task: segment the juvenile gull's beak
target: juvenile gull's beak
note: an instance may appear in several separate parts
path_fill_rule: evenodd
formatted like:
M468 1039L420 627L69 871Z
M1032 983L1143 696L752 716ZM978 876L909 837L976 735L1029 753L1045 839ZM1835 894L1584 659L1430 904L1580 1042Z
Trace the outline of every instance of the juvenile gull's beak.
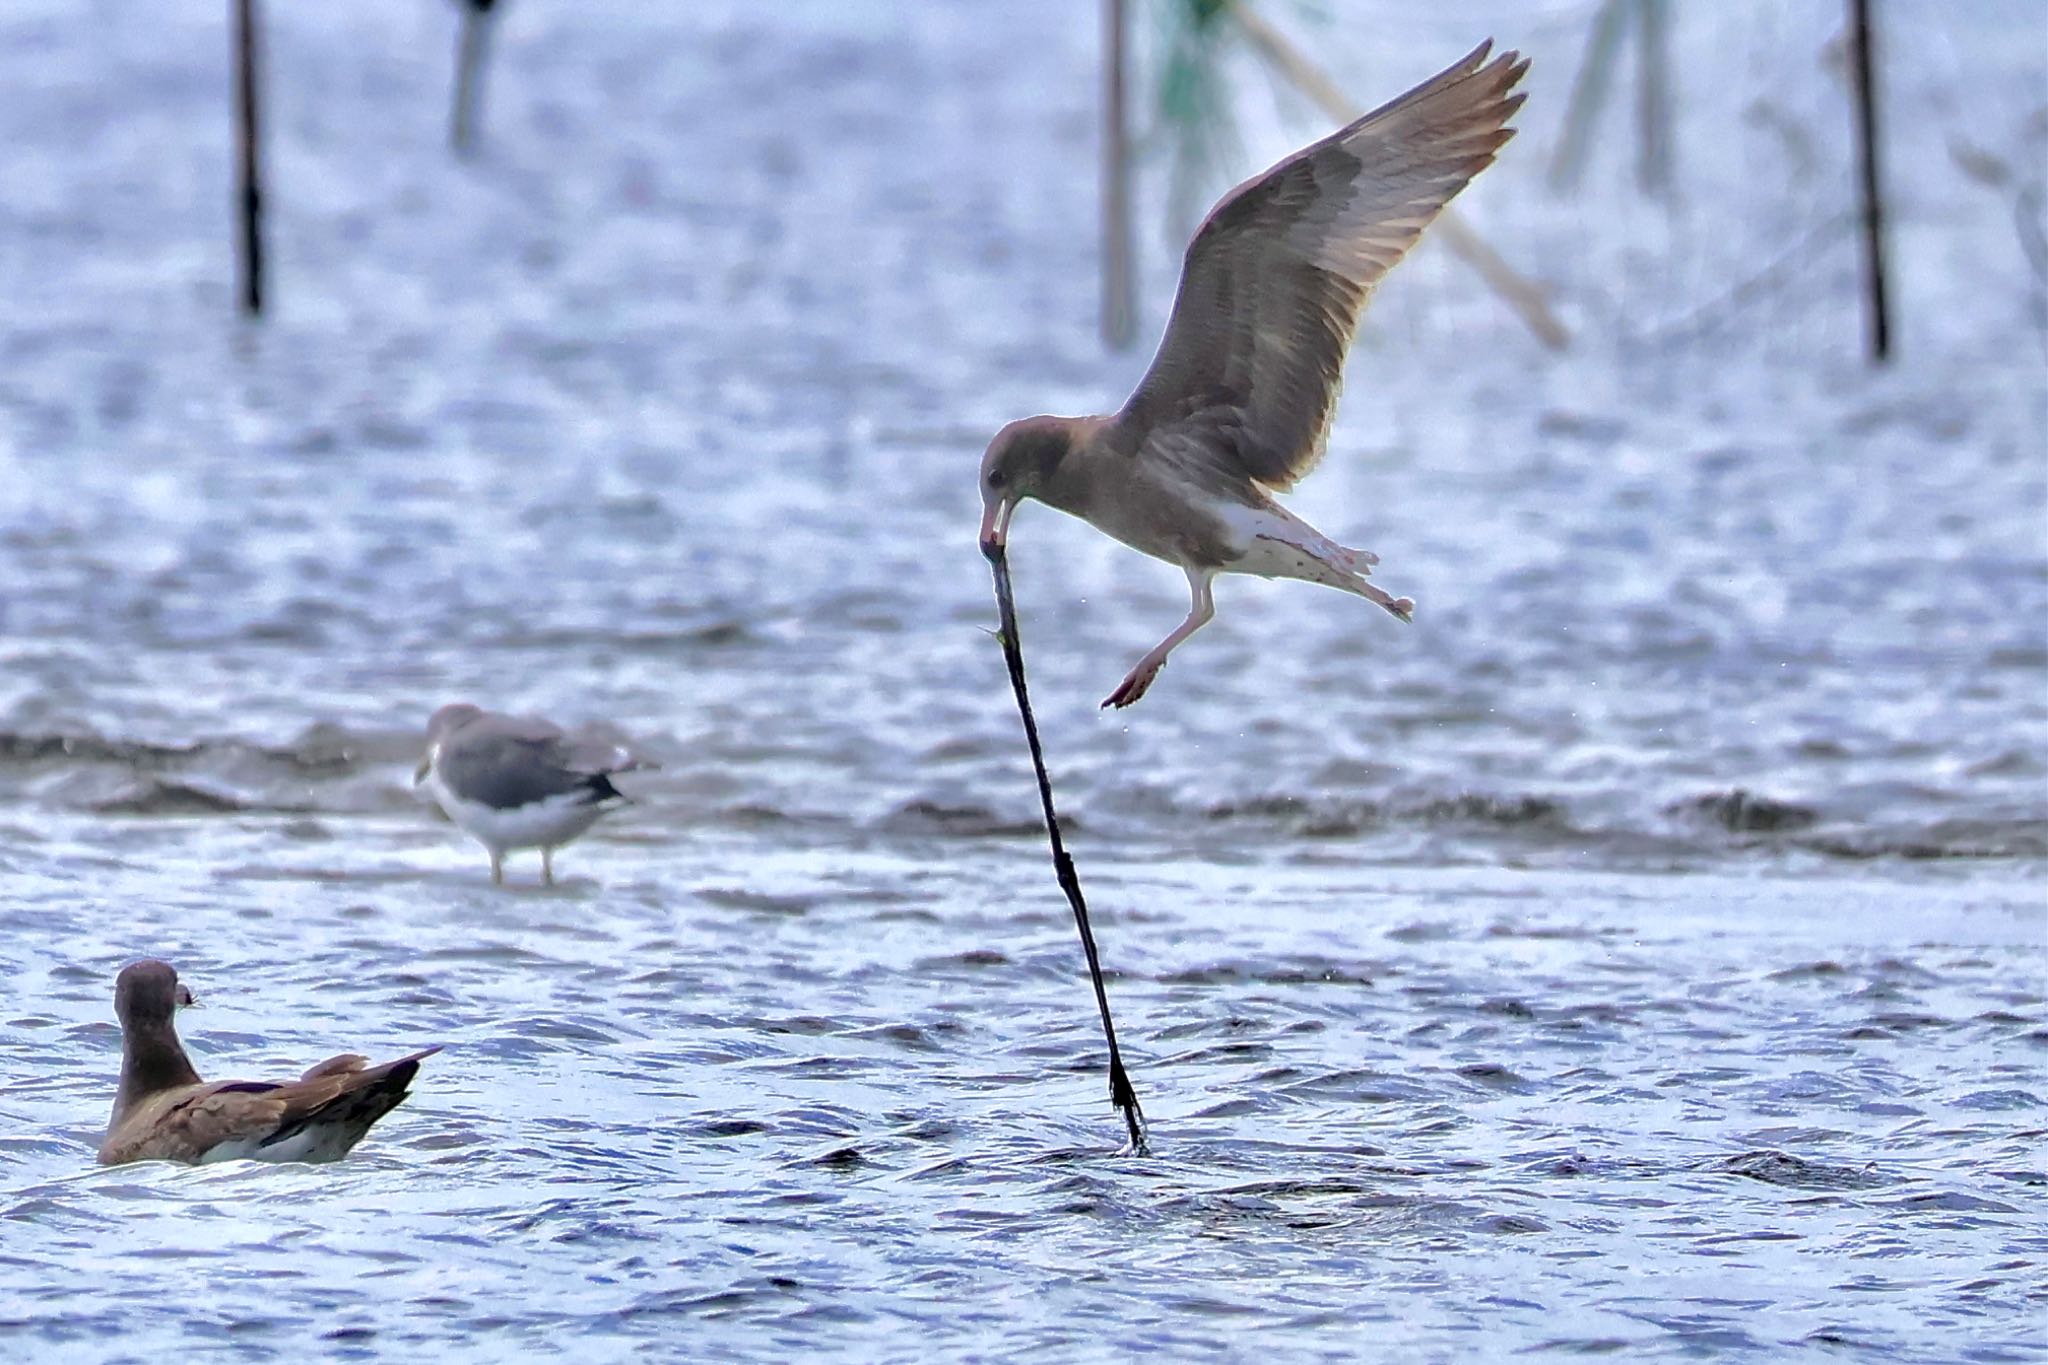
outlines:
M986 503L980 531L980 544L984 555L991 557L1005 549L1008 525L1016 506L1015 501L1000 498Z
M432 762L432 755L430 751L419 763L416 768L413 784L416 788L425 780L431 770Z

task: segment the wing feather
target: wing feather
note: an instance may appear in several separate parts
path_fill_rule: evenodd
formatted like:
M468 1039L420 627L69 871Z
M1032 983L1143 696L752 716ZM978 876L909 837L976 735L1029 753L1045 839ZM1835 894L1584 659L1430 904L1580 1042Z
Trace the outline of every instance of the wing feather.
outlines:
M1449 201L1491 161L1513 132L1505 123L1523 99L1510 93L1528 65L1513 51L1487 62L1490 41L1418 87L1284 160L1222 198L1189 245L1174 310L1153 365L1116 419L1111 444L1142 458L1165 427L1190 424L1201 429L1210 458L1240 482L1284 490L1307 473L1321 456L1348 351L1369 294Z
M642 766L620 746L588 738L569 735L556 726L538 718L486 715L465 726L443 744L439 764L444 780L457 794L499 809L514 808L558 796L579 795L596 801L614 793L605 777Z
M340 1055L310 1069L300 1081L287 1083L217 1082L166 1090L137 1106L108 1137L99 1155L105 1165L142 1160L200 1161L221 1145L255 1147L322 1119L330 1106L381 1084L401 1068L408 1082L419 1061L439 1050L438 1045L367 1070L360 1055Z

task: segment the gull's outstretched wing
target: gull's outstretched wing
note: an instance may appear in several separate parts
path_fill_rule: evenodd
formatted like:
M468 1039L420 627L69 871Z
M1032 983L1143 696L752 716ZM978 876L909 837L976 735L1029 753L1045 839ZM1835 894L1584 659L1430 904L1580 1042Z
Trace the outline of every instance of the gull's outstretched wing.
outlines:
M1320 457L1337 396L1342 367L1368 295L1449 201L1492 160L1513 131L1505 125L1524 97L1510 93L1528 66L1512 51L1487 62L1489 42L1435 77L1229 192L1212 211L1188 248L1179 291L1164 339L1148 373L1116 419L1111 438L1137 458L1173 428L1200 447L1214 474L1285 489L1307 473ZM1156 457L1182 461L1190 441L1184 439L1159 445Z

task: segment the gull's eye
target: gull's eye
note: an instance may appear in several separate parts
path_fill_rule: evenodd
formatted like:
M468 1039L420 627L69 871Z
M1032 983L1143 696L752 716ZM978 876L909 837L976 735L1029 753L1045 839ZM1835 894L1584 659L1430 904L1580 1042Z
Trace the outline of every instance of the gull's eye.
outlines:
M1002 488L1006 481L1005 471L999 468L990 472L987 478L987 482L991 488Z

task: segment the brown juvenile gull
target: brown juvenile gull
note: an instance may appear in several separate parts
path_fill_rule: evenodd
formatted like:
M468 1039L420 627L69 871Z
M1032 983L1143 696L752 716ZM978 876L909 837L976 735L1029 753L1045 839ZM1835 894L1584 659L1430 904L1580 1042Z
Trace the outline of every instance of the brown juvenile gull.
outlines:
M327 1162L344 1157L377 1121L404 1100L422 1059L440 1050L437 1045L373 1068L362 1055L333 1056L292 1082L202 1082L177 1037L173 1017L176 1008L196 1003L169 963L143 959L123 969L116 982L116 1012L123 1027L123 1060L119 1089L98 1161L106 1165L161 1159L196 1164L238 1158L277 1162Z
M1213 616L1212 581L1222 571L1301 579L1351 591L1407 621L1414 606L1367 581L1377 555L1340 546L1279 505L1269 493L1292 487L1322 456L1348 349L1371 291L1451 199L1488 164L1513 133L1505 124L1524 97L1510 93L1528 66L1512 51L1488 62L1489 41L1440 74L1232 190L1211 211L1186 252L1178 296L1153 365L1119 412L1090 417L1032 417L1008 423L991 442L981 466L983 552L1003 548L1010 518L1020 501L1034 497L1186 572L1193 600L1187 618L1139 661L1103 705L1126 706L1143 695L1174 648Z
M574 739L546 720L489 713L465 702L443 706L430 717L426 752L416 771L415 786L423 784L451 821L485 846L490 855L493 883L503 884L503 854L514 849L539 848L542 853L544 885L553 886L552 852L582 834L602 815L627 800L610 781L611 775L646 766L615 745Z

